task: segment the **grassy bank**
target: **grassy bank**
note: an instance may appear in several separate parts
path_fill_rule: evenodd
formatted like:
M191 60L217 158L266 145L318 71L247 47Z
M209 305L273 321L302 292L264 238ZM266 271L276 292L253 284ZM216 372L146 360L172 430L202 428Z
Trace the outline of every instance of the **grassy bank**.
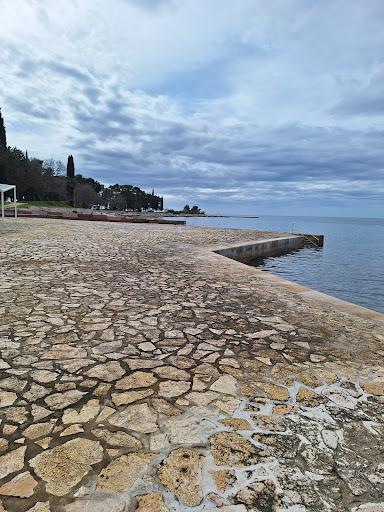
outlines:
M64 201L28 201L26 202L22 202L18 203L18 208L23 208L25 209L31 207L39 207L52 208L56 208L60 207L67 208L70 206L68 202ZM14 206L10 204L9 204L9 206Z

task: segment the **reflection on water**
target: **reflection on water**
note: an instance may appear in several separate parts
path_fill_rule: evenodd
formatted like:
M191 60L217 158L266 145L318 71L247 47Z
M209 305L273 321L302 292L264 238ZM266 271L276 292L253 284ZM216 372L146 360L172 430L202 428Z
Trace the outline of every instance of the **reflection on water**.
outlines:
M187 224L210 227L231 228L282 231L291 231L293 223L295 232L325 235L324 248L307 248L281 256L268 258L259 263L262 270L270 271L284 278L339 298L384 313L384 219L368 219L313 217L261 216L255 219L229 218L195 218L187 219Z

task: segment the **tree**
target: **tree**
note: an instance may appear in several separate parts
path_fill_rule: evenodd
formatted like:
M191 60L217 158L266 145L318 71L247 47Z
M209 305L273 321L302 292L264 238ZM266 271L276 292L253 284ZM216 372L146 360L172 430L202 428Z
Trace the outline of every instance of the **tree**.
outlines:
M67 167L67 178L74 178L75 174L74 160L72 155L70 155L68 156Z
M74 191L74 206L82 208L88 208L99 201L99 196L92 186L88 184L84 183L76 183Z
M74 192L76 184L74 178L75 177L75 173L74 160L72 155L68 155L67 168L67 174L66 183L67 195L67 199L71 206L74 206Z
M204 214L204 212L197 206L195 205L191 208L190 213L193 214Z
M188 204L186 204L183 209L183 212L188 213L190 212L190 208Z
M0 150L1 150L5 151L7 147L6 136L6 132L4 124L4 120L1 114L1 109L0 112Z

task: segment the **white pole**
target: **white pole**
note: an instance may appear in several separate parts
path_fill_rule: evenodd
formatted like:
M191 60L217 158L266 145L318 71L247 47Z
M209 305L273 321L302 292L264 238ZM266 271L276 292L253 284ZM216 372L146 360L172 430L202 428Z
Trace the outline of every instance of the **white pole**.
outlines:
M16 185L14 188L14 202L15 216L15 220L17 220L17 206L16 189Z
M2 216L2 220L5 220L4 203L4 193L5 192L1 191L1 204Z

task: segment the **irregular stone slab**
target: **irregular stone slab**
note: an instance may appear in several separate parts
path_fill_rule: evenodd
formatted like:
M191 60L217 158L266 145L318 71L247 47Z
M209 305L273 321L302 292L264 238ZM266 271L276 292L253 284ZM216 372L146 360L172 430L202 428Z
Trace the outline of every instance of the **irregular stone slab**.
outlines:
M33 383L31 386L30 390L24 393L23 396L25 399L31 402L34 402L40 398L41 398L49 394L50 391L46 388L37 384Z
M125 405L141 400L150 396L155 392L151 389L147 390L131 391L120 393L112 393L112 400L116 406Z
M11 480L0 487L0 495L12 496L16 497L25 498L32 496L35 488L37 484L37 482L32 476L29 472L24 472L16 476Z
M211 385L210 389L217 392L227 394L234 396L237 394L237 379L236 379L230 375L222 375Z
M34 421L37 421L51 415L52 413L53 412L43 407L32 404L31 411Z
M280 501L277 495L275 483L271 480L263 480L263 481L251 483L247 487L243 487L236 496L236 500L247 505L248 507L252 507L254 511L256 506L258 509L271 510L280 510Z
M87 404L85 404L79 412L73 409L67 409L64 413L62 420L63 424L80 423L86 423L91 420L95 418L99 413L100 409L99 400L90 400Z
M2 413L6 418L8 421L20 424L22 424L26 422L28 417L28 412L26 408L27 407L9 407L4 409L3 408Z
M221 492L225 492L228 487L234 483L236 479L234 471L226 470L220 470L216 471L210 471L210 473L214 481L216 486Z
M53 359L55 360L76 359L87 358L87 352L84 348L79 348L66 344L58 344L60 345L55 345L49 350L41 355L41 359Z
M81 433L85 432L84 431L83 427L79 424L73 424L71 425L65 429L60 433L60 437L67 437L76 434Z
M179 381L175 381L170 380L159 383L159 395L167 398L171 398L177 396L179 396L185 393L189 390L191 386L191 382Z
M333 450L335 450L337 447L339 439L337 433L331 430L324 429L321 431L321 435L324 442L327 447Z
M268 399L280 401L285 401L289 400L290 396L288 389L284 387L269 383L263 383L259 382L255 384L261 389L266 395Z
M103 441L107 444L111 446L115 446L134 449L141 449L143 446L139 440L132 436L122 431L114 432L110 432L109 430L100 428L92 430L92 434L99 439Z
M182 414L182 411L176 407L165 400L161 399L152 399L152 404L156 411L160 414L162 414L168 416L178 416Z
M171 491L186 505L191 506L195 506L200 504L203 498L201 483L202 456L198 451L188 448L180 448L171 452L165 460L158 473L159 478L163 485Z
M382 503L366 503L352 509L352 512L384 512L384 502L380 502Z
M115 388L119 390L129 390L135 388L148 387L154 385L157 381L156 377L150 372L145 372L137 371L126 377L120 380L115 384Z
M102 491L121 493L129 491L136 481L139 476L148 469L151 461L155 456L153 454L133 453L132 454L124 455L114 460L105 468L100 473L97 480L97 490Z
M115 426L143 433L150 433L158 430L157 421L157 417L155 413L151 411L147 404L144 403L135 405L129 406L124 410L113 415L109 419L109 423Z
M316 393L310 389L301 386L296 396L296 401L305 406L310 407L314 407L324 402L324 398Z
M11 406L17 399L17 394L13 392L4 391L0 391L0 408Z
M99 442L81 438L68 441L64 444L43 452L38 455L30 461L30 465L34 468L35 473L46 482L46 491L57 496L63 496L69 492L91 469L91 465L100 462L103 457L103 450Z
M151 352L155 350L156 350L156 346L153 343L149 342L143 342L138 345L139 350L146 352Z
M0 388L3 389L7 391L17 392L21 393L25 387L27 383L27 381L19 379L19 378L13 376L3 379L0 383Z
M118 496L98 496L94 498L84 498L78 499L73 502L65 507L65 512L124 512L126 505L125 501L122 497Z
M111 325L109 321L108 323L95 323L83 324L82 329L86 332L98 331L102 331L107 330L110 326Z
M37 439L41 437L44 437L51 433L55 425L56 421L57 420L53 420L53 421L42 423L36 423L31 425L26 429L23 431L23 435L28 438L31 439Z
M223 398L223 400L216 401L214 405L219 409L224 412L228 414L233 414L235 410L239 407L241 401L236 399L232 397L227 397L229 398Z
M31 376L34 381L41 383L47 383L52 382L56 380L58 376L58 373L47 370L35 370L30 373Z
M257 450L252 444L239 434L230 432L219 432L210 438L211 451L216 465L221 466L223 465L228 466L240 467L252 465L258 462Z
M96 366L85 372L85 375L108 382L111 382L117 380L124 375L125 372L119 363L115 361L109 361L111 362L104 363Z
M206 444L208 437L213 429L217 428L216 422L217 414L208 407L200 406L202 407L190 406L188 413L181 416L172 417L165 420L163 424L169 432L169 437L172 444L185 444L190 445L195 444L199 445Z
M61 393L56 393L48 396L44 400L50 409L55 410L59 410L64 409L69 406L79 401L85 393L81 392L77 390L71 390Z
M190 374L184 370L180 369L170 366L164 366L154 370L160 377L164 379L177 380L188 381L190 377Z
M146 495L136 496L137 501L138 505L135 512L169 512L169 509L165 505L163 497L161 493L155 492Z
M228 418L224 419L221 419L219 422L225 426L234 430L252 430L252 427L248 421L244 419L240 418Z
M144 369L148 369L158 367L163 365L164 363L161 361L152 360L146 359L127 359L129 360L125 360L131 370Z
M199 405L206 405L210 403L214 400L219 396L217 392L212 391L202 392L196 392L194 391L188 394L184 397L188 400Z
M24 446L10 452L0 457L0 479L4 478L10 474L21 470L24 466L24 457L27 447Z
M159 432L156 432L150 436L149 447L150 445L150 450L154 452L163 450L168 444L167 440L168 438L167 434Z
M360 382L360 384L363 388L365 392L371 394L380 396L384 395L384 379L376 379L378 380L368 381L364 381Z
M8 445L9 445L8 441L3 437L1 438L0 436L0 454L4 452L8 449Z

